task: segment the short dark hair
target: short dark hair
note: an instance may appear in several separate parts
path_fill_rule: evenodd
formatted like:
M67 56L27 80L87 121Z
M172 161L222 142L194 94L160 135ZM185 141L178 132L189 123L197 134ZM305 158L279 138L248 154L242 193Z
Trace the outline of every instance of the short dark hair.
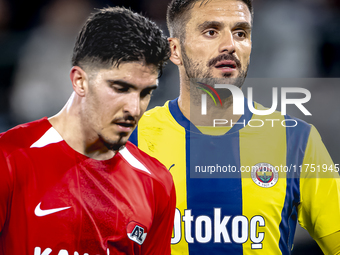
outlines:
M109 68L113 66L118 67L120 63L124 62L143 61L147 64L151 64L158 68L160 74L165 63L169 58L170 52L167 39L163 34L162 30L153 22L139 14L135 13L128 9L120 7L109 7L98 10L88 18L78 35L73 52L72 61L72 66L79 66L83 68L88 65L92 67L104 67Z
M195 3L201 1L201 5L205 4L203 3L207 3L211 0L172 0L168 7L167 12L167 24L169 32L171 37L175 37L180 38L185 34L185 26L190 17L190 15L188 15L188 11L193 7ZM244 2L247 6L252 16L253 16L253 11L252 0L238 0Z

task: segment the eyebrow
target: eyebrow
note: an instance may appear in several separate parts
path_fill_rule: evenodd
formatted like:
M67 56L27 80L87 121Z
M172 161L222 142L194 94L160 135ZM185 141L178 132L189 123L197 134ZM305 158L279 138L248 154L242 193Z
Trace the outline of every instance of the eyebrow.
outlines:
M240 28L246 30L251 30L252 28L251 24L250 24L247 22L237 22L234 26L234 28Z
M198 29L201 31L206 29L209 28L215 27L219 28L223 28L224 26L225 25L221 22L217 21L206 21L201 24L198 25ZM246 30L251 30L252 28L251 24L250 24L247 22L238 22L232 27L240 29L239 28Z
M137 87L136 85L126 82L122 80L112 80L110 79L106 81L112 84L116 84L122 86L131 88L136 89ZM159 86L156 84L154 85L148 86L148 87L144 89L155 89Z
M204 23L198 25L198 29L200 30L204 30L208 28L214 27L218 27L220 28L224 26L223 23L216 21L207 21L203 22Z

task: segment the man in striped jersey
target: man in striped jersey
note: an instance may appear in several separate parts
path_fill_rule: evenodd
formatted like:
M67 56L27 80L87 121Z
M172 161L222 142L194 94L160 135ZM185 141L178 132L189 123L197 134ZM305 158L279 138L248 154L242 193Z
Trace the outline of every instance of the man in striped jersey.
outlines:
M180 77L180 94L178 98L145 113L130 139L141 149L162 162L172 173L176 187L177 203L174 232L172 240L172 254L290 254L293 244L294 235L297 221L306 228L326 254L335 254L340 252L340 197L339 165L334 165L318 133L314 127L300 120L275 112L268 115L252 114L256 112L269 110L254 102L249 106L245 101L243 114L232 114L237 101L227 94L220 101L206 99L204 107L202 94L210 93L213 98L220 94L213 89L215 84L228 84L230 89L237 91L242 85L246 76L251 52L252 8L252 0L172 0L168 8L167 22L170 33L171 61L178 66ZM220 127L212 127L215 119L227 120L235 125ZM326 172L316 171L307 166L326 166Z

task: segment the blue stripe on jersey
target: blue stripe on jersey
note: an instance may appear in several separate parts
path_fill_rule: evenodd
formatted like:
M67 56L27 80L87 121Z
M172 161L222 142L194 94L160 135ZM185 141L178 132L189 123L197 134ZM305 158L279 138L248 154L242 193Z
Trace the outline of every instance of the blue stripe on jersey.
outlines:
M228 132L228 134L235 132L237 132L241 129L244 128L251 119L253 115L253 113L249 110L248 105L247 98L244 98L244 113L237 122L238 123L233 123L234 125ZM253 103L253 107L255 107L254 105L254 101ZM242 124L246 123L245 124L245 125Z
M137 126L132 133L129 138L129 141L138 147L138 126Z
M169 110L173 117L181 126L187 130L190 130L190 122L182 113L179 108L178 103L178 98L175 99L170 101L169 102Z
M289 169L290 166L293 170L295 165L296 172L293 171L287 172L287 184L285 201L283 209L281 215L282 220L279 227L281 236L280 238L279 245L282 254L290 254L292 248L296 226L297 220L297 207L300 201L300 188L299 184L300 170L299 166L302 165L308 140L309 134L310 134L311 126L303 121L289 116L285 116L285 119L295 119L299 124L295 127L286 127L287 152L287 156L286 163Z
M239 131L243 126L235 125L226 135L220 136L214 136L204 135L199 132L182 113L178 106L177 100L174 100L169 103L169 108L171 113L178 123L186 129L186 160L187 164L186 168L187 180L187 207L191 212L193 219L191 223L191 236L188 237L189 249L189 254L211 254L212 252L216 254L243 254L242 244L238 244L234 243L232 235L232 218L237 215L242 215L242 188L241 175L239 172L231 173L225 173L215 176L205 173L201 173L201 176L195 175L195 179L191 173L195 171L196 167L220 166L221 167L230 165L240 169ZM216 237L214 234L214 223L218 224L222 222L224 216L231 216L227 224L228 233L232 244L226 243L222 235L220 237L220 243L216 243ZM243 122L244 118L248 122L252 115L249 110L239 122ZM221 218L217 220L214 210L219 210L221 214ZM193 238L194 245L190 242L189 238ZM201 225L201 231L196 230Z

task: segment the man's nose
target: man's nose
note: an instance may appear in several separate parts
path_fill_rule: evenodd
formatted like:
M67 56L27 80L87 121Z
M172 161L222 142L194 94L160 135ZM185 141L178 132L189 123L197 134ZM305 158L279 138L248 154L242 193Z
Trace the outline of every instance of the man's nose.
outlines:
M225 53L232 54L235 52L235 40L234 40L232 32L228 32L224 33L220 40L219 48L219 52L221 53Z
M129 97L128 97L124 103L124 109L123 109L125 113L130 113L128 114L134 117L138 117L140 114L141 109L140 104L140 97L139 93L131 93Z

